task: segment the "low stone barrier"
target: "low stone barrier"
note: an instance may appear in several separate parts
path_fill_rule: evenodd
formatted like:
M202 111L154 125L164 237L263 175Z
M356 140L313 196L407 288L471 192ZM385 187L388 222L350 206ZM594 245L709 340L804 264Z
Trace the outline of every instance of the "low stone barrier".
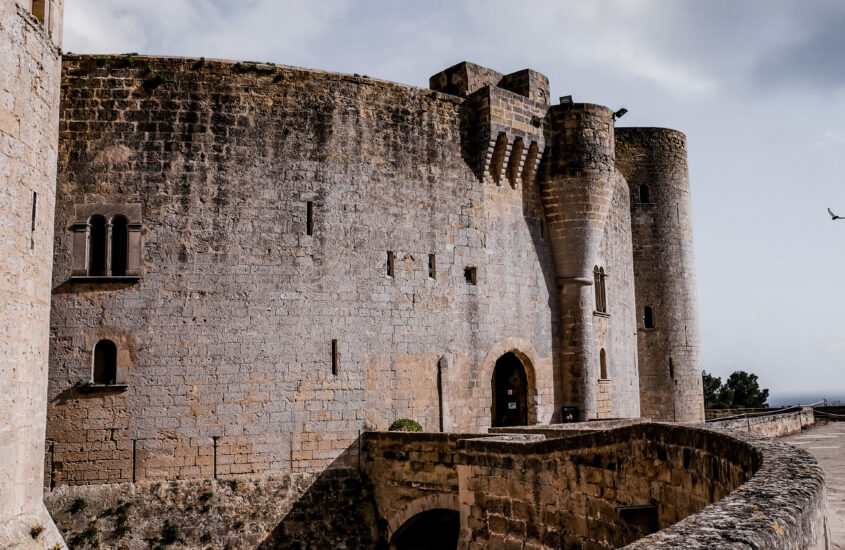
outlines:
M739 417L728 418L706 422L709 427L743 431L770 437L778 437L800 432L804 427L813 425L815 421L813 409L808 407L801 408L783 409L783 412L775 414L757 415L753 413L746 413Z
M460 548L625 548L635 550L674 548L695 549L826 549L826 504L822 470L808 453L764 436L721 429L649 423L574 435L571 428L544 426L520 428L518 435L364 434L362 467L372 485L380 518L391 525L387 537L415 514L434 508L459 509L461 522Z

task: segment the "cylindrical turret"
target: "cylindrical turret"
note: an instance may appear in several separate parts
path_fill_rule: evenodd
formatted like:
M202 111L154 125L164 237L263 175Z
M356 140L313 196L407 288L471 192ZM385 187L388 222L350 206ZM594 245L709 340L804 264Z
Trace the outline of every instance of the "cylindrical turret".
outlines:
M588 104L563 104L552 108L552 154L542 186L542 197L561 290L561 308L564 349L561 397L561 404L579 406L581 419L596 418L596 397L595 380L600 377L600 367L593 329L593 270L612 196L615 170L613 114L609 108Z
M658 128L617 128L616 133L616 159L618 167L628 181L631 193L633 250L636 304L638 315L638 345L640 384L641 414L652 419L685 422L701 422L704 418L697 303L693 249L690 197L685 136L677 131Z

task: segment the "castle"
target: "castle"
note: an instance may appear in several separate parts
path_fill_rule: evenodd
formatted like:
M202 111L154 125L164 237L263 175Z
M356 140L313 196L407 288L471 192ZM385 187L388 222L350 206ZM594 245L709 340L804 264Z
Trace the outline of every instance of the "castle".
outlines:
M2 4L0 66L13 78L0 88L0 172L9 183L0 193L4 238L0 244L11 273L0 282L4 322L15 330L2 341L4 372L0 490L11 497L0 506L1 540L20 540L34 517L57 535L41 503L41 488L188 480L302 480L360 462L361 432L386 429L396 418L415 418L427 432L485 432L488 428L641 417L692 424L704 419L685 135L671 129L615 127L621 111L562 98L552 105L547 78L533 69L504 74L465 61L431 77L429 90L362 77L264 64L129 55L60 57L62 0L36 2Z

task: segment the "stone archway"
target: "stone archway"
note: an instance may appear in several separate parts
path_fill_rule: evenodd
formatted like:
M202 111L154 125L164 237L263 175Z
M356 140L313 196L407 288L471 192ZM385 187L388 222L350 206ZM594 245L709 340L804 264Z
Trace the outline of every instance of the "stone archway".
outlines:
M437 524L445 520L448 515L443 511L451 511L458 516L459 504L457 494L441 493L435 493L414 500L407 504L389 519L387 527L387 537L391 544L391 548L396 548L402 550L400 546L393 546L393 542L399 532L407 526L406 533L417 529L413 526ZM440 515L436 514L422 516L428 511L440 511ZM405 539L405 535L396 540L401 541ZM414 518L418 519L413 523ZM414 547L410 545L409 549ZM435 546L431 548L439 548Z
M460 531L460 515L458 511L445 508L434 508L417 514L408 519L391 537L389 546L390 550L456 550Z
M534 425L540 421L540 412L543 408L543 418L550 418L551 410L551 401L542 401L538 385L536 367L538 363L543 363L543 359L539 356L529 340L513 337L507 337L494 344L488 352L479 370L479 389L484 393L480 393L486 404L482 422L489 422L494 418L492 407L494 396L492 392L492 382L496 366L501 358L507 354L511 354L516 357L523 367L526 378L527 402L527 425ZM549 387L546 394L551 395ZM549 383L550 379L543 382Z
M528 379L524 365L517 355L512 352L508 352L501 356L496 362L491 379L492 394L491 415L491 426L496 427L519 426L528 425L528 411L529 407L528 390Z

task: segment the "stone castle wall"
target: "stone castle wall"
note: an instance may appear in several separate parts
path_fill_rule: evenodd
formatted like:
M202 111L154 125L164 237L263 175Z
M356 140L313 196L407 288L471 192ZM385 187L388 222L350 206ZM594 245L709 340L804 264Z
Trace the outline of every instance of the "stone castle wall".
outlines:
M31 12L32 2L0 2L0 168L0 322L0 467L0 548L43 548L61 540L42 502L44 439L46 408L51 269L53 257L53 221L57 157L62 1L42 2L37 14ZM39 526L44 530L36 542L30 534L30 529Z
M316 472L336 461L353 463L359 429L385 428L397 417L413 417L430 430L482 429L490 425L491 375L497 358L514 350L529 371L529 421L548 423L558 411L556 356L559 345L555 276L537 183L515 186L480 182L474 170L475 151L466 143L475 114L467 100L368 79L297 69L178 59L67 57L65 61L54 281L52 370L48 438L52 443L50 472L54 483L90 484L119 481L268 475L289 472ZM142 204L143 269L139 281L72 282L76 205ZM91 380L92 346L103 337L114 341L125 362L128 386L86 392L76 384ZM332 340L338 340L339 371L332 375ZM306 235L307 202L313 205L313 235ZM475 267L478 284L467 284L463 270ZM394 276L386 275L387 251L393 252ZM429 278L428 255L435 255L436 275ZM629 414L630 406L620 401L616 415Z
M637 309L641 409L643 416L655 419L689 422L700 422L704 420L697 296L695 282L690 195L686 155L686 138L681 132L657 128L618 128L616 135L616 153L617 165L630 185L631 193L633 251ZM645 327L644 312L647 306L653 311L653 327ZM641 199L640 188L644 184L648 189L647 203Z

